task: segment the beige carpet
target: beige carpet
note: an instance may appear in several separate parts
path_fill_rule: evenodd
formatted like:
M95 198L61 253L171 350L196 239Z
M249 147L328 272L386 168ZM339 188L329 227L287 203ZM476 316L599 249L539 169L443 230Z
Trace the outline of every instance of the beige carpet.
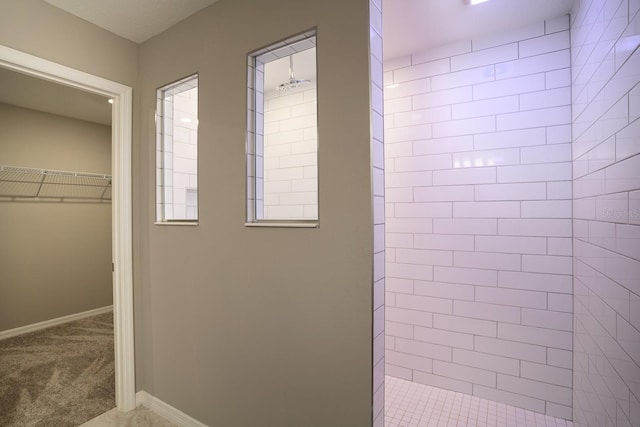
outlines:
M115 407L115 384L113 328L113 316L111 312L0 341L0 426L59 427L75 427Z

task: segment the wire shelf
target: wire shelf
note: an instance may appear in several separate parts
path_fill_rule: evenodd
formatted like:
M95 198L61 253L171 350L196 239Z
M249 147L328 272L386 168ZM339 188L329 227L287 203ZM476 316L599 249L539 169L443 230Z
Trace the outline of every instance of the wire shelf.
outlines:
M111 201L112 193L112 176L102 174L19 167L0 165L0 197L20 198L69 199L88 199L106 201Z

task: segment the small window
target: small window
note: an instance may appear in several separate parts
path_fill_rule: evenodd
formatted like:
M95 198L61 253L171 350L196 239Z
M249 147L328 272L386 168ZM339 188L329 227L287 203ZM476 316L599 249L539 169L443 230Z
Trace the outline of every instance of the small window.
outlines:
M156 218L158 222L195 222L198 218L198 76L194 75L163 87L157 90L157 158L156 163L157 185L157 207Z
M317 119L316 36L315 30L291 38L250 54L248 80L249 93L248 100L248 136L247 223L254 225L284 224L305 226L317 224L318 218L318 142Z

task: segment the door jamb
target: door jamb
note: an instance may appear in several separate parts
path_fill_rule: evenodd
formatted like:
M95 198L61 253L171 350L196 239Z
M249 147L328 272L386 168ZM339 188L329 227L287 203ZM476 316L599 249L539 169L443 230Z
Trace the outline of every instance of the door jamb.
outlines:
M132 88L121 84L4 46L0 44L0 67L9 69L46 80L108 97L113 99L112 116L112 192L112 247L114 265L113 282L116 406L118 410L126 412L136 407L135 384L133 297L132 221L132 177L131 173L132 123Z

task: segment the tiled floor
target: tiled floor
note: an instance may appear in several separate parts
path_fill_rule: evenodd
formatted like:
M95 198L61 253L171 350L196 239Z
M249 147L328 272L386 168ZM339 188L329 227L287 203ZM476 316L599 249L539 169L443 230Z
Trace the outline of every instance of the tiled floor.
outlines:
M445 390L388 376L385 379L385 427L447 427L451 426L460 427L482 426L490 427L577 427L572 422L537 413L519 408L456 392Z
M127 413L120 412L115 409L110 410L95 418L81 425L80 427L178 427L144 406L140 406Z

